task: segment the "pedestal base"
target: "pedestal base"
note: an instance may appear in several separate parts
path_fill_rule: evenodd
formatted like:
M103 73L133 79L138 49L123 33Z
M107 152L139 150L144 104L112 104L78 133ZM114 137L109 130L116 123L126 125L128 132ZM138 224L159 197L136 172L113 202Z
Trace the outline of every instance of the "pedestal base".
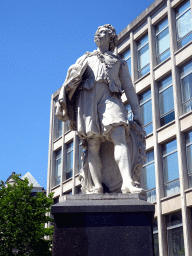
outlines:
M124 256L153 256L153 246L152 223L154 212L154 205L143 200L145 196L136 194L106 194L102 195L67 195L62 198L63 202L57 204L51 207L51 211L54 216L55 226L54 225L53 248L53 256L59 256L63 255L72 256Z

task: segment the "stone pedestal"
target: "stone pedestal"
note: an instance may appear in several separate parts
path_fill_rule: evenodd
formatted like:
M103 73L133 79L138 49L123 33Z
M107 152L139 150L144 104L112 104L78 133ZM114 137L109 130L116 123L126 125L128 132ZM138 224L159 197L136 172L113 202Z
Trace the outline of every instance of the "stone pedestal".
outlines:
M92 195L84 195L69 195L63 196L60 200L61 202L51 207L51 213L53 214L55 223L53 241L53 256L59 256L63 255L72 256L126 256L153 256L153 247L152 224L155 209L154 205L146 201L146 196L141 194L114 194Z

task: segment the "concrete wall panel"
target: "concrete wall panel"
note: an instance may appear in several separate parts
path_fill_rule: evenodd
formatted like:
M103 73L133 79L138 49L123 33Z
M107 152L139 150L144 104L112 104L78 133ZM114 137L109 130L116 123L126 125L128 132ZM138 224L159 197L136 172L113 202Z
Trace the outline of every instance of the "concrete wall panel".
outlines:
M181 196L179 195L177 196L172 198L168 198L170 199L164 201L161 203L162 207L162 214L167 214L171 212L177 211L181 209Z

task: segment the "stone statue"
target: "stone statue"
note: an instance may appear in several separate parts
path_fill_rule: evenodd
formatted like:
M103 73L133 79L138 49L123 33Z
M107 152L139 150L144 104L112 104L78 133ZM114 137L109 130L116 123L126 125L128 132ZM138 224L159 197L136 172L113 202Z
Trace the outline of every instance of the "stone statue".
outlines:
M126 61L124 61L118 56L116 56L112 53L115 47L117 40L116 32L113 26L107 24L98 28L95 34L94 42L96 43L98 49L91 53L87 52L81 57L68 70L66 79L61 89L58 100L56 111L56 116L63 121L70 120L70 130L76 130L79 138L83 140L83 145L87 149L84 153L84 159L81 172L79 177L82 185L82 192L87 194L91 193L96 194L103 193L103 188L108 192L139 193L143 191L139 186L139 176L142 166L145 161L145 133L141 127L140 110L137 96L131 80ZM132 122L128 121L127 112L122 102L121 96L124 91L133 112L134 117Z

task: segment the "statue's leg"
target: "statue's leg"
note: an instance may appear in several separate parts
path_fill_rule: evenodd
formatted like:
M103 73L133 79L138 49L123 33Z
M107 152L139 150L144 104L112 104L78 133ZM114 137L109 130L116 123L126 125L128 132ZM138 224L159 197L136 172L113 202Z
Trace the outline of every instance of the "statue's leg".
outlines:
M110 134L111 136L112 141L114 144L114 157L119 167L122 176L123 182L121 190L122 190L122 193L130 193L128 192L134 193L138 193L142 191L142 189L138 188L133 185L132 174L131 165L131 161L130 157L129 150L126 140L125 130L123 126L114 126L111 130Z
M87 140L88 144L88 160L89 168L94 185L95 186L94 189L93 193L103 193L102 180L101 170L102 168L101 160L99 154L100 146L101 142L100 138L93 138Z

